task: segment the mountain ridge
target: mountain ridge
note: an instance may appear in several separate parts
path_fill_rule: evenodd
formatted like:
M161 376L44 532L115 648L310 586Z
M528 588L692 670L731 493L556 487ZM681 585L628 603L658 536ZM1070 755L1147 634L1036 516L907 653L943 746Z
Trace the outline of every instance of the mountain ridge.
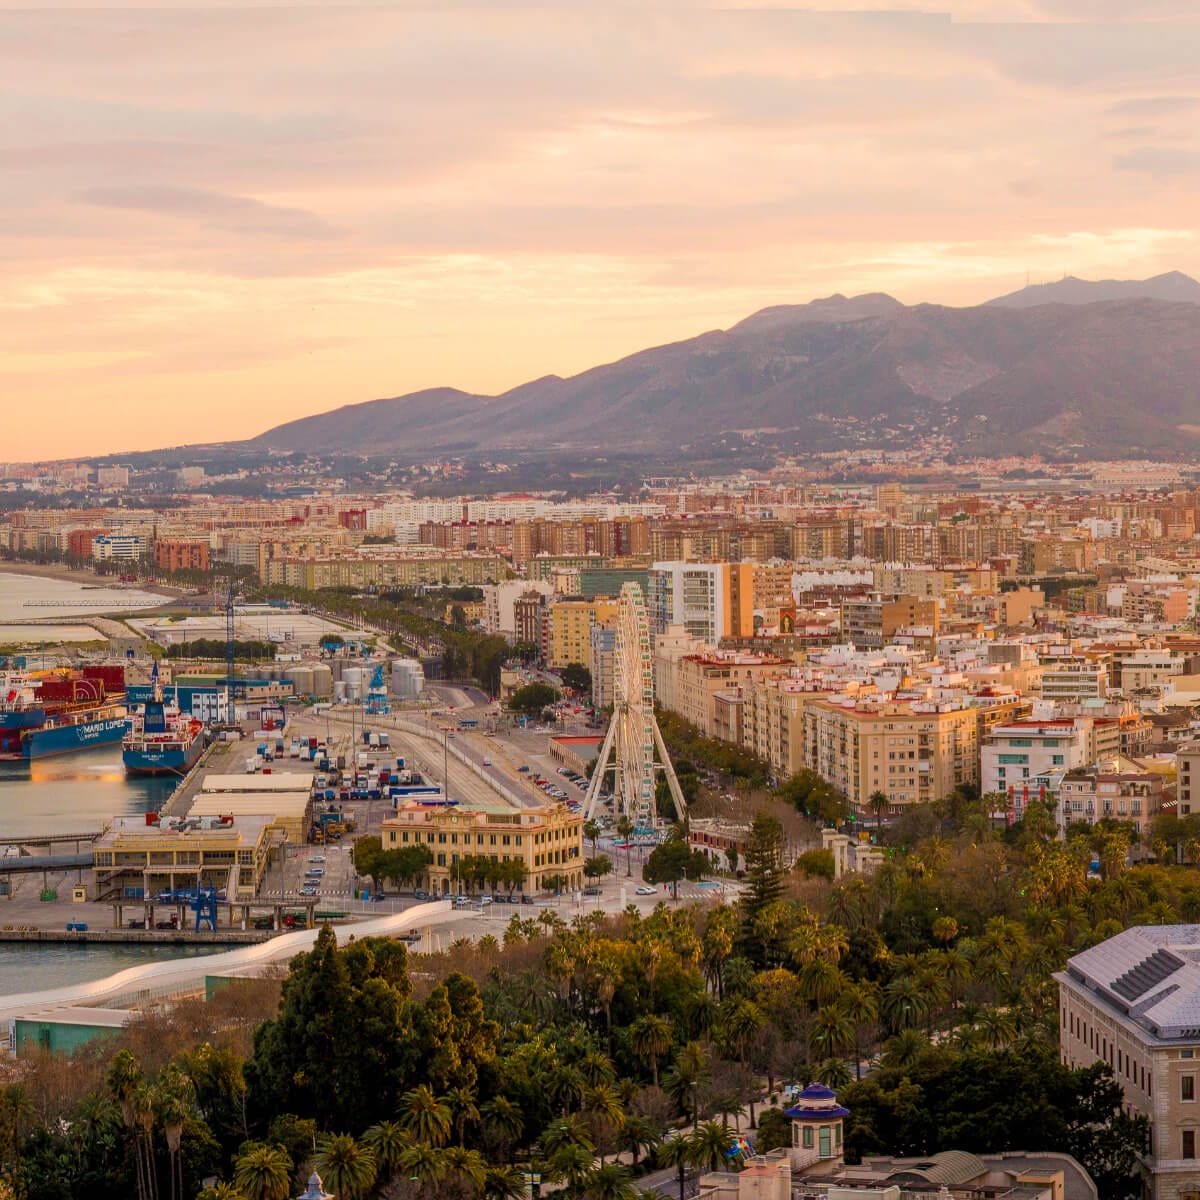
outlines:
M256 450L337 450L355 453L477 452L563 449L586 452L623 445L666 451L751 437L789 453L862 447L926 447L946 453L1006 454L1076 449L1102 456L1195 451L1200 443L1200 284L1177 272L1138 281L1033 285L1044 302L1028 303L1030 288L978 306L906 305L884 293L826 297L806 304L770 306L728 328L646 349L569 377L541 376L492 397L444 387L362 402L280 425L240 445Z

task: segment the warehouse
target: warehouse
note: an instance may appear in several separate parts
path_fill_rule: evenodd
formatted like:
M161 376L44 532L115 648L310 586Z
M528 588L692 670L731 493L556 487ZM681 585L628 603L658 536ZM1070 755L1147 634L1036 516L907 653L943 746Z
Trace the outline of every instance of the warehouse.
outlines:
M288 843L304 844L313 819L311 796L307 790L267 792L257 789L253 792L212 792L205 790L194 800L188 812L188 818L230 816L236 818L259 816L266 820L268 831L280 831ZM255 782L264 782L276 777L253 777Z

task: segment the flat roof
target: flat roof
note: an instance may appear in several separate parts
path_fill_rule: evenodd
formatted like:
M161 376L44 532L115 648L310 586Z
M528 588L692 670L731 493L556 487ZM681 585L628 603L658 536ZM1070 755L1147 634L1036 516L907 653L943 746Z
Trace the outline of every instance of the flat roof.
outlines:
M308 791L312 785L312 774L296 772L273 773L266 775L261 773L234 775L209 775L204 777L201 783L201 791L205 793L221 792L232 793L264 793Z
M133 1020L136 1014L129 1010L108 1009L76 1007L64 1007L18 1015L15 1020L83 1026L98 1026L110 1028L122 1028Z
M308 794L285 793L281 795L270 793L201 793L193 801L188 811L188 816L214 816L231 815L235 817L260 814L276 816L285 815L303 816L310 802Z

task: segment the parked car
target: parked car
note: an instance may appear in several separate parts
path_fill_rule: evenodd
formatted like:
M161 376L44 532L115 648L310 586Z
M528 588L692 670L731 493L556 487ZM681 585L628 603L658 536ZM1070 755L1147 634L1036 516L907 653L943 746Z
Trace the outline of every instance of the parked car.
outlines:
M528 765L522 764L517 767L518 773L529 773L530 769Z
M427 893L424 890L418 889L413 892L414 899L421 901L428 899Z
M636 894L640 896L648 896L657 894L657 888L649 885L642 885L636 888Z

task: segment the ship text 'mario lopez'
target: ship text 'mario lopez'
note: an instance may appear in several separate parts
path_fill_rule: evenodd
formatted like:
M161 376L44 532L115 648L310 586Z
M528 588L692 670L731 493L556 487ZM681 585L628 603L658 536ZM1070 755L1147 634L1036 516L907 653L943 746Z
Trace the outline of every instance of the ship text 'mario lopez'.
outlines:
M87 666L80 671L39 674L13 672L0 676L0 760L20 761L115 744L124 736L126 722L124 669L120 666Z
M125 735L122 742L124 767L127 773L133 775L181 775L186 773L199 757L204 747L204 725L202 721L166 704L159 686L156 665L153 676L154 690L141 711L130 715Z

